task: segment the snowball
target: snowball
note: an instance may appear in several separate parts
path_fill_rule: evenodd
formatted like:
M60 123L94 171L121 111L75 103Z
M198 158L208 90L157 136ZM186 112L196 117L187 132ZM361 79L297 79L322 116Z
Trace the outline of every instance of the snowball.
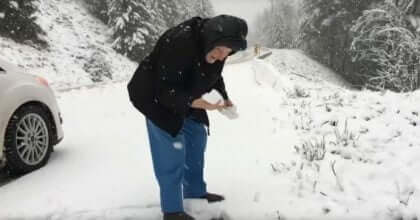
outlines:
M222 217L226 215L225 212L223 202L212 203L208 203L207 200L199 199L184 199L183 204L186 211L198 219L223 219Z
M220 93L216 90L213 90L203 95L202 98L206 101L212 104L216 104L219 100L220 102L221 100L220 105L224 105L224 99ZM239 117L236 106L231 106L233 107L229 107L219 110L219 112L230 119L235 119Z
M219 100L220 101L222 102L219 104L223 105L224 104L224 100L220 93L216 90L214 90L210 91L210 92L203 95L202 98L206 101L212 104L216 104Z

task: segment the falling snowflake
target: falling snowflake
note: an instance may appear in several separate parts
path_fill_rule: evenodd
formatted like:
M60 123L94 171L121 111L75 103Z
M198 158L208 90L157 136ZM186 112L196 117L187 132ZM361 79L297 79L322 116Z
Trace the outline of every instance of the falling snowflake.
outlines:
M173 145L175 149L179 150L183 149L183 144L180 142L175 142Z
M0 19L6 18L5 17L5 13L0 13Z
M186 26L183 30L186 32L190 31L191 29L191 27L190 26Z

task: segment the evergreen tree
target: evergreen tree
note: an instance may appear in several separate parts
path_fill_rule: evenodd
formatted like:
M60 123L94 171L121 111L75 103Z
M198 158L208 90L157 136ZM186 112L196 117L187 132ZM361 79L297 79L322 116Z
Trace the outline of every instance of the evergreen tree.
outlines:
M113 35L114 39L113 48L117 51L125 55L135 61L140 61L152 50L154 45L158 38L158 29L155 24L156 18L157 17L156 13L152 11L147 3L147 0L110 0L109 23L113 31Z
M209 0L195 0L192 5L193 7L193 13L197 14L198 16L205 17L211 17L215 15L213 6Z
M336 0L332 1L320 0L304 0L303 7L304 19L300 27L301 31L300 41L302 48L320 62L327 65L336 71L343 74L352 82L356 81L352 75L345 73L353 73L353 68L349 52L352 39L350 33L350 29L357 18L362 15L363 11L369 8L378 2L382 2L384 0Z
M195 16L207 17L215 15L212 5L209 0L152 0L106 0L108 3L108 25L112 28L114 41L113 48L117 51L136 61L140 61L152 50L155 43L161 34L169 28L178 24L185 20ZM96 5L92 1L91 5ZM96 0L99 2L102 0Z
M210 1L211 0L180 0L179 3L179 9L181 13L180 19L179 21L185 20L190 18L193 17L198 16L206 18L207 17L213 17L215 14L213 6Z
M277 1L271 0L271 7L263 11L263 13L258 16L257 21L256 29L257 35L256 37L257 41L269 47L278 48L293 48L295 44L298 34L298 29L299 21L297 7L297 2L294 0L289 0Z
M357 71L360 75L360 78L366 87L374 89L390 89L396 91L411 91L419 88L419 84L420 48L419 38L412 32L408 28L409 24L406 18L404 11L393 5L389 4L385 4L379 8L367 11L360 17L352 28L354 38L351 49L353 59L357 67Z
M153 3L153 7L158 15L159 17L159 21L160 23L165 25L166 29L174 26L177 25L182 13L177 0L155 0Z
M407 18L410 22L410 29L415 32L420 33L420 0L388 0L393 4L401 10L407 15Z
M102 21L106 24L108 23L109 17L108 15L109 9L110 0L85 0L85 2L86 6L91 13L96 17Z
M420 1L418 0L390 0L390 2L401 10L406 14L415 14L420 15Z
M4 36L9 37L18 42L24 42L28 40L34 43L41 44L45 46L46 42L42 40L39 35L44 33L38 24L35 23L36 18L34 15L37 9L37 3L40 3L36 0L0 0L0 34Z

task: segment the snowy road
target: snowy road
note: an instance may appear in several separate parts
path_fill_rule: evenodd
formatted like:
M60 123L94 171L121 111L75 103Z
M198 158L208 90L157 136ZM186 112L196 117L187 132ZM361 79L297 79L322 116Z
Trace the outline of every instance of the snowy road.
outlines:
M93 218L114 218L159 219L158 191L152 172L151 161L143 116L134 109L129 102L124 82L92 89L82 89L60 94L59 101L64 119L65 139L56 149L48 165L42 169L7 183L0 188L1 199L9 202L0 206L0 219L7 217L43 218L48 216L54 219ZM211 133L207 150L207 166L206 171L209 190L225 194L227 198L226 209L232 211L229 215L238 217L243 216L253 216L260 217L264 193L271 193L268 189L261 188L260 182L270 176L270 163L280 160L291 152L294 133L281 133L276 125L287 126L287 112L281 111L280 105L268 105L276 94L268 89L257 90L249 89L255 86L251 64L247 63L227 66L225 76L230 95L239 108L240 119L231 121L217 112L211 113ZM235 83L236 79L241 79L241 83ZM249 203L255 203L254 207L249 207ZM260 204L254 201L261 200Z

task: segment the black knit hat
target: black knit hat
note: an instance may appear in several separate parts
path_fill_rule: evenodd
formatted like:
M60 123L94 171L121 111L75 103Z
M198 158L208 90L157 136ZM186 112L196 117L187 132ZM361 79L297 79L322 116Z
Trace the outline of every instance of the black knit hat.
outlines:
M228 15L220 15L206 21L202 28L202 36L204 44L204 51L206 55L211 50L217 46L225 46L232 49L232 53L230 55L235 53L238 51L247 49L247 42L246 37L248 33L248 27L246 21L240 18Z

